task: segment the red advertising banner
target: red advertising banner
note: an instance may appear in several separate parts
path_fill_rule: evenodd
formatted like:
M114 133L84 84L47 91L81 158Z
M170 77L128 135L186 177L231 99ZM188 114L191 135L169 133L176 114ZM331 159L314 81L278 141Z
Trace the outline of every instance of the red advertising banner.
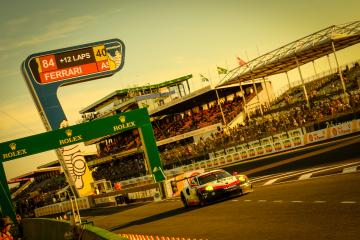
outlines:
M40 73L40 77L41 83L46 83L63 80L63 79L67 79L98 72L97 66L96 63L91 63L83 65L77 66L61 69L56 70L47 72L42 72Z

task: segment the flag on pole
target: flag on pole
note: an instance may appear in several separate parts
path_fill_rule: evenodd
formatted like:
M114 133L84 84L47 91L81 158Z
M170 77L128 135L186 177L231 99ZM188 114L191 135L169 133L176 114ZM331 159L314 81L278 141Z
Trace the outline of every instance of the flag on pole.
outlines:
M200 73L200 77L203 83L204 82L209 82L209 79L204 76L201 74Z
M217 70L219 75L221 74L225 74L229 71L227 69L219 67L217 67Z
M239 66L242 66L248 64L246 62L239 57L237 57L238 62Z

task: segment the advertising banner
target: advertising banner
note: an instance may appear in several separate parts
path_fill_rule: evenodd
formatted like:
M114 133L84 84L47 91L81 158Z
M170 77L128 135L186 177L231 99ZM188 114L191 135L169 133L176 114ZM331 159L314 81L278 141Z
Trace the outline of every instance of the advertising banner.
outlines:
M295 137L301 136L303 135L302 130L303 129L300 128L296 129L288 131L288 134L290 138Z
M240 161L241 160L241 156L239 152L237 152L233 154L233 161Z
M215 153L215 157L225 156L223 155L225 155L225 151L223 150L219 150L221 151L216 151Z
M305 145L304 144L304 136L300 135L299 136L293 137L291 139L293 147L297 147Z
M285 149L289 149L293 147L291 139L287 138L288 139L283 139L282 141L284 148Z
M225 149L226 154L231 154L235 152L236 152L236 151L235 147L232 147Z
M233 161L233 155L235 154L230 154L232 155L227 155L226 158L226 163L229 164L227 163L232 163Z
M200 167L200 163L198 162L194 164L194 168L197 169L201 168Z
M327 130L326 129L322 129L317 131L306 133L304 136L304 144L309 144L314 143L320 141L326 140L327 138L327 133L326 135Z
M219 166L219 158L215 158L214 160L213 158L213 165L214 167Z
M273 144L275 152L284 150L284 147L282 142L280 141L276 141L278 142L274 142L274 144Z
M258 140L254 140L256 141L252 141L248 143L250 149L251 148L255 148L259 146L260 146L260 141Z
M273 142L273 140L271 136L269 137L260 139L261 145L267 145Z
M189 166L188 164L188 171L191 171L195 169L194 166L194 164L190 164Z
M229 156L227 154L226 156L223 156L219 158L219 163L220 165L224 165L226 162L226 161L225 157Z
M257 155L255 149L253 148L249 148L248 153L248 157L251 158L256 156Z
M349 134L353 132L352 129L352 123L353 122L349 121L347 122L327 128L327 137L329 138L333 138L335 137L344 135Z
M259 146L255 148L256 154L258 156L260 156L264 154L265 152L264 147L263 146Z
M353 120L352 123L352 132L355 132L360 131L360 119L355 119L357 120Z
M248 145L245 143L246 144L237 145L235 148L237 152L242 152L243 150L247 150L248 149Z
M269 154L275 151L274 148L273 143L269 143L264 145L263 146L266 154Z
M244 150L240 152L241 156L241 159L244 160L248 158L249 157L248 152L248 150Z
M271 136L273 137L273 142L278 142L288 138L288 136L286 132L282 132L282 133Z

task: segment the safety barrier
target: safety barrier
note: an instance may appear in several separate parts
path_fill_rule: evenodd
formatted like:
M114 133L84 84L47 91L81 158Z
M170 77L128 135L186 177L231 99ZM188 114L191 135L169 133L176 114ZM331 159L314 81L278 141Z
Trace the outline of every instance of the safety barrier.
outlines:
M35 210L35 216L37 217L51 215L63 213L69 211L72 209L70 201L63 201L65 202L56 203L37 208ZM93 204L89 197L85 197L81 198L76 198L77 204L79 209L88 209L94 206L93 205Z

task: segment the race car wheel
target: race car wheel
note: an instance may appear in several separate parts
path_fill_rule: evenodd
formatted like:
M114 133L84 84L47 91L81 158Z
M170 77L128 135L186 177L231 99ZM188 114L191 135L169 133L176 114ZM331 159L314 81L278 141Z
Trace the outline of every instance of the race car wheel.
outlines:
M201 195L201 194L198 195L199 201L199 206L201 207L205 206L205 201Z
M188 208L189 207L186 200L185 196L181 193L181 200L184 206L184 208Z

